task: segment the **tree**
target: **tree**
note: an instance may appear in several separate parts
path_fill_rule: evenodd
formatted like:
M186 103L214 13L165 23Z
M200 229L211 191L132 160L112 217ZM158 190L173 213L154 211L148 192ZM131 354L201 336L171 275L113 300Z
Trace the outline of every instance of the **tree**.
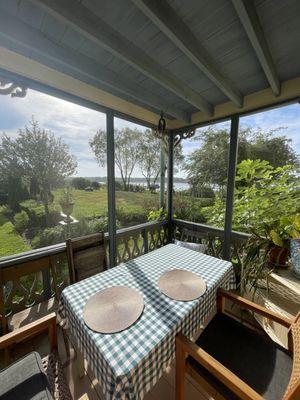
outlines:
M35 193L38 194L44 206L47 223L49 215L49 205L53 200L53 196L51 190L61 183L64 178L73 174L76 170L77 164L73 156L70 154L68 146L63 142L61 138L56 138L53 133L40 127L37 121L33 118L24 129L20 129L18 135L15 139L8 137L5 133L2 137L0 144L0 173L4 175L8 180L14 177L20 176Z
M144 133L141 134L139 146L139 155L138 164L141 172L145 179L146 179L147 187L149 190L151 186L151 179L153 184L155 184L158 178L160 170L160 158L161 144L159 139L153 135L151 130L147 129Z
M75 177L74 179L73 177L71 184L74 188L79 190L83 190L87 187L91 185L91 181L85 178L81 177Z
M158 178L160 173L161 165L160 159L161 149L161 140L154 136L154 135L150 129L148 129L140 135L139 154L139 158L138 163L140 170L142 174L145 178L147 183L147 187L149 190L152 184L156 184ZM182 153L182 145L179 143L174 150L174 165L178 165L182 162L184 157ZM167 153L167 148L165 145L164 149Z
M218 186L222 193L225 188L228 168L229 134L227 129L218 129L213 126L201 131L194 140L201 141L201 147L193 152L188 156L185 168L190 183L193 188L197 188L201 190L201 187L207 184L214 186ZM267 131L262 131L259 127L255 130L247 127L240 129L239 135L238 162L248 159L255 160L263 160L267 161L275 168L287 165L299 165L299 160L296 153L293 149L290 140L284 136L276 136L274 135L285 128L279 128Z
M226 183L228 159L229 141L228 131L225 129L216 129L210 126L209 128L201 132L200 136L197 136L196 140L200 140L202 144L201 148L191 153L187 158L184 168L187 172L188 179L193 189L198 188L200 191L202 186L213 185L217 185L222 192Z
M236 180L238 187L235 192L234 202L233 225L234 230L251 232L253 228L258 232L264 232L264 224L272 226L284 216L294 215L300 213L299 168L290 165L274 168L268 161L254 160L243 160L238 166ZM206 216L210 225L224 227L225 209L226 205L225 199L218 198L213 206L202 209Z
M139 159L139 151L140 137L143 133L136 129L125 128L120 130L116 129L114 134L115 142L115 162L120 172L125 192L129 190L130 180L135 167L136 167ZM104 166L107 160L107 135L105 130L98 130L93 139L89 142L99 164L99 165Z

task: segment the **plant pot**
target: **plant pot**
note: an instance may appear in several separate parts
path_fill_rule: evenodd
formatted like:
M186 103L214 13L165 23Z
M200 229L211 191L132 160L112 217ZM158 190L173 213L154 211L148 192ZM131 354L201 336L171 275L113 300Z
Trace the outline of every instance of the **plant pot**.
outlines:
M61 204L61 206L63 213L67 215L68 216L72 214L74 207L74 203L67 203L65 204Z
M269 266L272 268L285 268L287 269L289 267L287 262L288 256L289 251L288 248L278 247L280 246L275 246L269 253L268 258Z
M299 279L300 279L300 238L296 239L291 239L291 258L292 270L295 276Z

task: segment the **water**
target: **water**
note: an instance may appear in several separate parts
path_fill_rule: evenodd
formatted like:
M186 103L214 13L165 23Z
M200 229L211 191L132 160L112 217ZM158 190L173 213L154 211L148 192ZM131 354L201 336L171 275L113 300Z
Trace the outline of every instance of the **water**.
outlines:
M188 190L190 186L187 182L174 182L174 190L177 191ZM146 187L147 185L146 181L137 181L134 180L130 181L130 184L143 186ZM100 181L98 182L103 183L105 183L106 182ZM167 179L166 181L166 188L167 186ZM159 184L159 181L157 181L157 184Z

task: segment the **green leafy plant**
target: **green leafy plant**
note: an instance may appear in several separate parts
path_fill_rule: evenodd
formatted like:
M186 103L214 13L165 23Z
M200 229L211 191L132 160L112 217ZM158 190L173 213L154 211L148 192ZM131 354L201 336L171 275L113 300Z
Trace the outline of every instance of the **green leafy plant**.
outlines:
M157 210L153 210L149 212L148 217L148 221L162 221L167 218L167 214L164 208L161 208Z
M20 233L22 233L28 228L29 224L29 218L26 212L24 210L14 215L14 225L16 230Z
M252 231L251 237L244 248L242 257L238 260L238 264L240 283L240 291L242 295L247 291L252 292L253 298L261 283L268 288L268 278L270 274L277 265L281 266L287 256L290 245L290 239L300 237L300 215L296 214L288 217L282 217L271 226L265 224L263 234Z
M283 217L287 217L300 213L300 205L299 172L295 166L288 165L281 167L274 168L267 161L255 160L244 160L237 166L236 187L234 202L233 225L234 230L252 233L253 228L258 233L263 235L265 231L265 225L273 227ZM225 206L225 199L218 197L213 206L202 208L202 210L210 225L224 227Z

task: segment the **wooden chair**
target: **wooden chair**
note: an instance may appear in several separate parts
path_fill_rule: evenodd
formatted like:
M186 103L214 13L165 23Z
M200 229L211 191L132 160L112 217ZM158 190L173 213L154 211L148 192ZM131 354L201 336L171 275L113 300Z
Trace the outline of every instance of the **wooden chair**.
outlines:
M0 351L12 346L34 336L42 333L48 331L50 348L50 354L42 359L37 352L32 352L1 371L0 372L0 398L4 400L17 399L44 398L56 400L72 400L68 385L64 375L63 368L58 355L56 316L54 312L49 315L5 335L0 338Z
M260 400L264 399L273 400L300 400L300 312L293 321L284 317L237 295L223 290L219 290L217 302L218 306L218 312L195 343L180 333L176 338L176 400L184 400L184 390L185 374L189 374L194 379L215 399L230 400L240 399L245 400ZM224 310L225 298L243 308L259 314L288 328L289 350L283 348L271 340L263 331L259 332L241 323L233 317L226 314Z
M30 322L34 321L54 311L57 307L58 294L56 270L51 256L47 256L42 258L15 265L0 269L0 304L1 326L2 333L8 332L23 326ZM46 289L43 285L43 275L47 277L49 284L48 290L51 292L46 295ZM19 301L15 300L19 297ZM51 297L49 298L45 300L46 297Z
M105 270L107 265L106 262L106 252L104 240L104 232L99 233L77 238L67 240L67 252L71 281L73 283L80 281Z

